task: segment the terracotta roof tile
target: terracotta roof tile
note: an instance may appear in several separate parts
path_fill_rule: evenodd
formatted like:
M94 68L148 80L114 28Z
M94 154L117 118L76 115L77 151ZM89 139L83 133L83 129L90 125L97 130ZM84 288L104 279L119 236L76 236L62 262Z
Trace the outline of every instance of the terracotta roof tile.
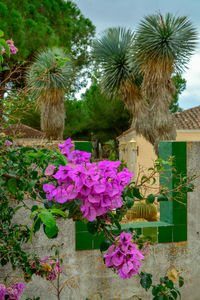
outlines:
M178 112L174 114L176 129L200 129L200 105L189 109L188 109L182 112Z
M176 129L179 130L183 129L188 130L200 129L200 105L195 107L194 107L181 112L178 112L174 114L174 118ZM134 128L129 128L129 129L123 132L118 138L120 138L133 131L134 131Z
M17 137L20 138L43 138L45 137L45 133L41 131L35 129L23 124L19 123L17 124L11 125L5 128L0 128L0 132L2 132L7 135L11 136L15 138Z

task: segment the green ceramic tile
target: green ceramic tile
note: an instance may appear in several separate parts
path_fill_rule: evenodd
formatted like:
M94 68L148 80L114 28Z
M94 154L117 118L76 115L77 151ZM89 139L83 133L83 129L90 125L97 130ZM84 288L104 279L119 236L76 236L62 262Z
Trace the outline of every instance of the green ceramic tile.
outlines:
M160 202L160 219L162 222L166 222L172 224L173 222L173 201L169 200L171 201L166 201Z
M91 153L92 153L92 142L88 141L78 142L76 140L75 144L75 148L76 150L85 151Z
M76 250L85 250L92 249L92 243L93 237L90 233L86 232L79 232L77 233L76 234Z
M187 240L187 225L175 225L173 229L173 240L174 242L185 241Z
M87 224L84 223L80 221L75 221L76 231L76 232L80 232L85 231L87 232Z
M172 232L173 234L172 228L174 227L170 226L166 226L164 227L158 227L158 242L161 243L167 243L172 242Z
M181 199L179 194L177 197L176 193L173 197L174 199L173 204L173 208L174 210L179 209L184 209L184 207L187 211L187 193L186 193L182 194L182 195ZM176 197L177 199L179 201L176 201Z
M160 141L159 144L159 157L161 157L161 158L166 160L167 159L171 156L172 156L172 142L170 141Z
M187 209L185 208L181 208L183 209L175 209L173 213L174 219L174 225L186 225L187 223Z
M158 231L157 227L145 227L147 228L142 228L142 232L144 236L149 237L149 235L152 239L152 242L157 242L158 240Z
M186 142L182 141L176 141L178 142L173 142L172 145L172 151L173 155L177 156L176 157L176 159L184 158L185 160L186 156Z
M103 234L103 232L101 235L95 236L93 237L92 248L93 249L99 249L102 242L102 241L106 239Z

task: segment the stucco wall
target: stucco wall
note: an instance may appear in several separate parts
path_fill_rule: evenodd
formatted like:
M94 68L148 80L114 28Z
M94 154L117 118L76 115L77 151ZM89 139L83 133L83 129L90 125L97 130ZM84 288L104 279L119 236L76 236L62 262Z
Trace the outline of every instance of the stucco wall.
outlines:
M129 130L129 132L124 134L121 137L120 135L119 139L120 159L122 159L126 162L129 169L129 170L134 172L135 176L137 176L139 168L144 168L142 169L146 170L151 167L152 167L153 163L157 156L156 155L153 146L143 137L138 135L137 136L135 131L133 130ZM177 130L177 134L176 139L178 141L200 141L200 130ZM136 141L135 150L132 149L132 144L131 146L130 142L133 138ZM125 146L120 147L121 145L122 144ZM133 163L134 160L134 165Z
M178 129L177 134L176 140L179 141L200 141L200 130L193 130L195 131L189 130L179 130Z
M42 257L54 252L51 249L52 245L62 245L60 251L64 261L64 271L61 277L63 281L67 280L70 287L66 286L61 296L60 300L95 300L99 299L108 300L126 300L137 299L134 295L140 296L144 300L149 300L153 298L139 287L139 278L136 276L130 279L123 280L109 269L106 269L102 260L102 256L98 250L75 251L75 227L73 222L68 220L59 220L59 227L60 231L57 239L53 240L48 240L41 231L37 233L33 240L33 249ZM182 300L200 300L200 286L199 282L200 264L200 223L199 219L200 209L200 203L199 199L200 191L200 177L195 182L196 188L194 192L188 194L188 241L179 243L159 244L152 247L140 271L152 272L156 284L161 276L165 275L170 268L175 268L180 271L185 279L185 284L182 289ZM28 297L36 297L40 296L40 300L54 300L58 298L52 294L52 287L50 283L38 277L33 277L32 281L26 284L27 287L23 293L22 300L24 300ZM188 175L196 174L200 174L200 142L187 143L187 161ZM18 218L30 222L27 211L20 210L18 213ZM32 247L29 243L28 248ZM1 276L4 274L2 270ZM20 279L20 274L17 278ZM16 274L10 273L14 276Z

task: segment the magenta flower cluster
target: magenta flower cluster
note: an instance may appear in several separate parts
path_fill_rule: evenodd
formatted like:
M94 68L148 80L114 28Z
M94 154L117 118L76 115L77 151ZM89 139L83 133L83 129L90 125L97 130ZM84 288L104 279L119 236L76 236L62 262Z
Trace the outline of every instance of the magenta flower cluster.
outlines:
M132 237L133 236L129 233L122 232L116 239L116 243L112 245L108 248L107 254L104 255L106 267L110 267L114 268L121 277L122 279L129 278L134 274L140 273L139 272L139 266L142 265L140 261L144 258L144 257L141 252L137 249L137 245L136 245L131 241Z
M39 269L35 260L32 260L30 263L30 268L34 270L35 268L36 270L36 275L47 278L45 279L51 281L52 281L56 279L58 274L62 273L63 269L59 260L52 259L48 256L47 256L42 259L39 260L39 267L40 265Z
M10 49L10 53L12 54L16 54L18 51L18 49L14 46L14 42L11 38L11 40L7 40L6 42L8 45ZM6 52L4 47L2 45L1 47L1 55L5 53Z
M59 166L59 170L52 176L58 181L58 187L48 184L44 184L43 189L47 194L46 196L49 201L53 200L59 203L64 203L67 201L73 201L74 199L78 199L82 201L80 208L83 215L87 220L92 221L98 216L105 214L108 210L112 210L120 207L124 204L121 199L122 192L127 184L129 183L133 175L126 169L118 173L118 168L120 164L120 161L112 162L114 161L101 161L98 163L91 163L87 162L88 157L84 154L81 158L82 162L78 164L71 163L66 166ZM68 139L65 143L65 148L63 148L63 152L68 152L66 145L71 146ZM51 174L54 170L52 166L44 172Z
M75 145L71 143L71 138L70 138L66 140L64 144L59 144L59 149L61 152L67 159L69 163L78 164L80 164L90 162L91 155L92 154L84 151L75 150L71 151L70 150L71 147L75 147Z
M8 140L6 140L5 143L5 145L9 147L10 146L12 145L12 142Z
M25 287L22 283L15 283L10 286L11 287L6 288L6 286L2 284L0 284L0 300L16 300L20 299L20 296L23 291Z

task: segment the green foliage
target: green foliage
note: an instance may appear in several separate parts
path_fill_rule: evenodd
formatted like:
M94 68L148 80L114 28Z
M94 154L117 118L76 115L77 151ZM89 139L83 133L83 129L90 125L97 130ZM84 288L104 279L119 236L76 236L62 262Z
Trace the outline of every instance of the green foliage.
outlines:
M64 132L64 136L66 137L70 136L75 139L85 139L90 140L92 134L101 142L105 142L111 139L114 139L129 127L129 123L130 115L128 111L124 106L122 100L116 97L114 98L108 98L101 92L100 87L96 84L92 84L90 88L86 92L83 96L83 99L80 101L67 101L66 104L66 124Z
M133 41L133 34L131 30L127 30L124 28L117 27L119 28L110 28L104 32L102 38L96 39L93 43L93 50L96 61L102 65L104 71L104 75L102 78L102 84L105 91L109 94L117 93L120 88L121 83L126 80L130 77L130 71L131 71L129 63L130 55L130 47Z
M4 33L1 29L0 32L0 49L1 51L3 46L5 50L7 55L8 55L9 58L10 56L10 49L7 43L6 44L6 40L3 38L4 34ZM3 53L2 55L0 50L0 72L3 70L1 64L2 66L3 60Z
M38 0L31 1L27 0L24 1L0 0L0 27L4 32L6 36L13 39L16 45L20 50L18 57L14 58L18 61L32 57L32 55L38 51L38 46L41 49L45 47L59 46L64 47L69 50L73 49L74 52L78 52L79 47L79 56L84 54L84 51L94 33L94 27L89 19L84 18L77 6L71 1L66 2L62 0L54 1L56 0L43 0L42 2Z
M181 299L181 294L178 288L174 286L174 282L167 277L169 276L161 277L160 279L160 283L156 285L152 285L152 274L141 272L140 275L141 278L140 281L141 286L147 291L148 290L152 287L152 291L151 291L153 296L152 300L173 300L178 298L179 296ZM179 288L183 286L184 283L183 278L184 277L179 276ZM181 281L181 285L180 283Z
M173 98L171 104L169 108L172 114L173 113L174 113L182 111L182 110L179 106L178 99L179 101L179 95L185 90L186 86L186 80L183 78L182 78L181 74L178 73L172 77L173 81L175 86L176 92L173 96Z
M69 92L73 94L87 82L81 80L87 77L88 71L84 68L90 64L90 58L88 52L88 47L95 32L95 27L89 19L84 17L75 3L71 1L57 0L23 0L25 1L18 0L14 1L10 0L0 0L0 27L4 32L7 39L13 39L17 48L19 49L17 55L12 56L9 60L5 59L5 64L8 64L10 69L18 68L16 74L13 73L9 80L13 81L17 80L16 85L19 86L24 86L24 67L19 68L19 63L22 63L26 65L32 62L34 55L41 50L50 47L63 47L68 52L70 52L72 59L75 63L73 73L70 79L71 88ZM21 74L20 81L18 79Z
M10 262L13 269L20 268L26 273L27 278L31 278L33 272L30 268L29 261L34 258L37 259L36 255L25 252L22 247L24 243L26 243L32 238L32 234L39 230L42 223L45 226L44 231L49 238L53 238L56 234L58 230L54 216L59 216L66 217L66 213L57 208L47 209L42 207L32 206L32 214L34 218L34 224L32 229L25 225L12 222L16 212L23 207L30 209L26 204L25 201L28 197L32 199L39 198L42 203L45 199L45 195L42 188L41 180L45 181L47 178L44 173L40 174L38 167L44 170L51 161L57 166L67 164L58 150L57 152L51 150L43 149L37 150L30 147L11 147L5 146L5 139L0 137L1 158L0 163L0 264L3 266ZM34 163L38 168L32 167Z
M102 241L102 242L100 246L100 251L103 252L107 250L112 244L110 240L106 240Z
M147 273L143 272L141 272L140 275L141 276L140 283L141 285L146 291L151 287L152 283L152 274Z

